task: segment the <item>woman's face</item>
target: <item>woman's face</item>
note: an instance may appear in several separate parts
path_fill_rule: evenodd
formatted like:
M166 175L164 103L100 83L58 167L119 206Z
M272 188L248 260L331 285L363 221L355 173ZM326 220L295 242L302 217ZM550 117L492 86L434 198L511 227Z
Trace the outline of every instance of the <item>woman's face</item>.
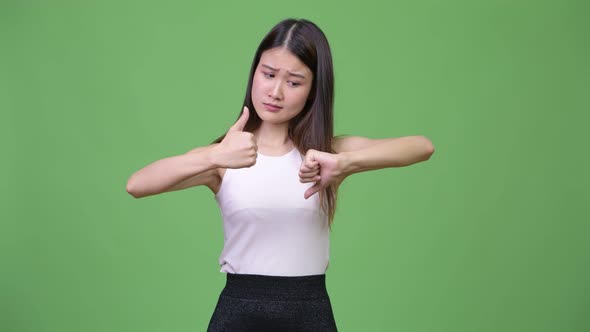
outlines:
M279 47L264 51L259 62L253 77L251 96L254 107L258 115L263 121L267 121L273 123L280 123L287 122L301 112L305 104L309 94L313 80L312 74L311 70L294 55L284 47Z

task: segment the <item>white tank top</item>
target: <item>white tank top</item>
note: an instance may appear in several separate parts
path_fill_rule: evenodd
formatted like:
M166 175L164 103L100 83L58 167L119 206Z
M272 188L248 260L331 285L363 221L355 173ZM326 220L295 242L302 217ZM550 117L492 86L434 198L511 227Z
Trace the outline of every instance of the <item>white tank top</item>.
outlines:
M280 276L296 276L324 274L329 266L329 229L327 216L320 207L319 192L305 200L304 193L314 183L301 183L298 176L303 157L296 148L282 156L266 156L259 153L255 165L248 168L226 169L220 188L215 198L220 208L223 220L224 246L219 258L220 272L243 274L254 274Z

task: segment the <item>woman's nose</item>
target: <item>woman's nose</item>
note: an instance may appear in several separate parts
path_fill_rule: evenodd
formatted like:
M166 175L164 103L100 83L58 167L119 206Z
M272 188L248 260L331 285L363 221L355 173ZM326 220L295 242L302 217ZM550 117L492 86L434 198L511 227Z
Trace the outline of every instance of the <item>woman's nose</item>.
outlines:
M272 86L270 91L269 96L270 97L274 99L278 100L282 99L282 95L281 84L277 79L277 82Z

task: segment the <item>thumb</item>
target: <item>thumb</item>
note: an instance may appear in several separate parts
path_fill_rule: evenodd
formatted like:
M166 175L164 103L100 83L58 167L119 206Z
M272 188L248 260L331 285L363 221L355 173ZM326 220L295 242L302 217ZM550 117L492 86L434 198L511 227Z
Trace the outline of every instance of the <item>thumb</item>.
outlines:
M243 131L244 128L248 120L249 116L249 109L245 106L244 105L243 111L239 119L230 127L229 131Z
M307 199L312 196L318 192L322 189L320 181L317 181L314 185L308 188L304 194L304 199L308 200Z

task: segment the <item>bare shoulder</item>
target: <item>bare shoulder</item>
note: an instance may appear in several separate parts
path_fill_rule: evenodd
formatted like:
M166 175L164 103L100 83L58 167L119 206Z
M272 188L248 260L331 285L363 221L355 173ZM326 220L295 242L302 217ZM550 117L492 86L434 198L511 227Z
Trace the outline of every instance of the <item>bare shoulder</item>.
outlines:
M209 180L206 185L211 191L215 196L219 190L221 186L222 173L220 168L215 168L208 171L209 172Z
M223 179L224 173L225 175L226 168L217 168L218 175L220 179Z
M363 149L372 145L378 143L388 140L387 138L383 139L375 139L361 136L342 135L333 137L332 142L332 148L335 153L347 152L356 150Z

